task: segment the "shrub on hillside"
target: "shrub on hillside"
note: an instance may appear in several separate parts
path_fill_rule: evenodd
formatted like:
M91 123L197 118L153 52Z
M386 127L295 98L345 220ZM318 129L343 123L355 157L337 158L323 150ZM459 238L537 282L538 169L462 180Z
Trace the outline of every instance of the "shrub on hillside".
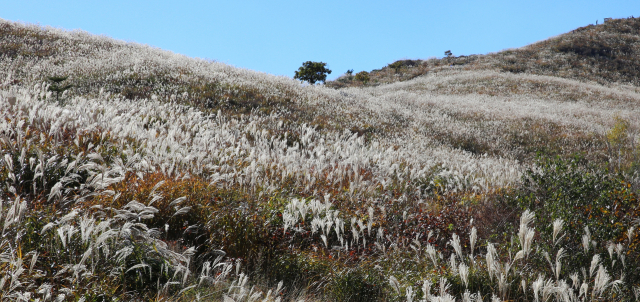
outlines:
M366 84L370 79L369 73L365 71L360 71L362 72L357 73L355 77L355 79Z
M600 57L614 59L619 55L628 54L632 53L633 49L630 44L624 43L619 44L610 42L600 37L595 37L579 36L579 37L561 42L554 48L560 52L572 52L581 56L596 57ZM629 43L634 41L625 41Z
M591 259L582 255L585 250L594 249L604 252L606 240L615 243L630 240L634 242L638 239L629 237L627 230L640 216L639 198L622 175L609 173L606 169L589 164L579 154L569 159L540 157L537 161L537 168L529 169L523 177L523 183L514 200L521 209L535 210L542 241L553 247L555 241L553 237L554 221L561 219L566 227L565 250L573 256L568 260L571 267L586 266ZM639 254L630 253L628 262L633 261L620 268L625 270L629 282L636 283L640 282L640 274L632 268L636 268Z

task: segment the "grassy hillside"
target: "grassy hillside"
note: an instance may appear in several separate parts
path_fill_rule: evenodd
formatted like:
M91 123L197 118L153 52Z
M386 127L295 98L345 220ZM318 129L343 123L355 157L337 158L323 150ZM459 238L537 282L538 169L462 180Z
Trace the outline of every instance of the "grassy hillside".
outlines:
M399 60L378 70L371 71L369 85L376 85L409 80L422 75L441 72L450 69L475 70L489 70L512 73L522 73L551 76L584 81L591 81L607 86L614 84L630 85L636 87L640 85L640 64L637 59L640 55L640 18L628 18L626 19L614 19L599 25L589 25L555 37L520 48L485 55L451 56L440 59L420 60ZM361 86L364 84L351 76L345 75L327 85L332 87Z
M344 77L324 86L303 86L296 81L97 36L0 20L0 182L2 186L0 205L0 300L38 301L151 301L336 301L637 300L640 293L640 237L635 229L640 222L640 105L640 92L635 73L638 69L638 19L624 19L588 27L519 49L487 55L407 62L372 72L368 84ZM63 83L73 86L58 99L50 90L50 76L69 76Z

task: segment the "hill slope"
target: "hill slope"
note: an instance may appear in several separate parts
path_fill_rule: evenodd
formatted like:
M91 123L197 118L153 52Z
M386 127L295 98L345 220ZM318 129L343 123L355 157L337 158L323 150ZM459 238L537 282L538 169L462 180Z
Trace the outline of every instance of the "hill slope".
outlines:
M640 130L640 91L636 84L638 26L635 18L589 27L520 49L482 56L427 61L371 73L379 85L363 85L347 79L335 81L344 88L300 85L297 81L182 56L150 47L87 34L0 21L1 164L3 237L0 269L1 299L64 298L144 300L152 299L191 300L204 295L211 299L256 300L294 299L351 301L410 300L414 294L430 296L429 286L450 287L436 295L462 297L473 292L485 299L533 299L533 282L558 295L579 295L581 287L571 288L568 282L588 284L588 295L612 297L618 291L629 298L639 284L638 236L629 228L637 224L640 156L637 137ZM558 253L558 244L571 254L566 271L545 279L548 268L543 252ZM68 76L64 83L73 85L58 102L49 90L49 76ZM571 281L580 266L590 268L591 274ZM535 211L538 223L534 226L528 210ZM597 283L608 278L626 283Z
M438 72L452 68L467 70L490 70L504 72L543 75L586 81L590 81L605 85L631 85L636 87L627 87L637 92L640 85L640 66L637 59L640 55L640 18L613 19L603 24L586 26L558 36L517 49L512 49L486 55L456 56L427 60L400 60L381 69L372 71L370 84L385 83L408 80L432 72ZM335 81L328 83L329 86L362 85L352 78L344 76Z

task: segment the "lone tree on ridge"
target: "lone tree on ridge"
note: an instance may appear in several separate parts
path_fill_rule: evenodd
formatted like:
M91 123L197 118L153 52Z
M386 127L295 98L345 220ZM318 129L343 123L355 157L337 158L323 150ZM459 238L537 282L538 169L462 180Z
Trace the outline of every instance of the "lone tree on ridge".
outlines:
M310 83L310 84L314 84L319 81L324 83L328 74L331 74L332 71L326 68L327 63L307 61L303 63L303 64L295 73L294 79L298 79L302 81L306 81Z

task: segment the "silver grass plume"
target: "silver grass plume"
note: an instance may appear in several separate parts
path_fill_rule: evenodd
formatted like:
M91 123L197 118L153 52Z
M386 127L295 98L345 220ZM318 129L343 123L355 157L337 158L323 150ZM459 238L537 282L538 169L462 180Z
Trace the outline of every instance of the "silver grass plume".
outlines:
M553 225L553 241L554 245L557 245L558 241L564 236L558 237L558 236L562 230L564 223L564 221L563 220L558 218L559 219L554 220Z

